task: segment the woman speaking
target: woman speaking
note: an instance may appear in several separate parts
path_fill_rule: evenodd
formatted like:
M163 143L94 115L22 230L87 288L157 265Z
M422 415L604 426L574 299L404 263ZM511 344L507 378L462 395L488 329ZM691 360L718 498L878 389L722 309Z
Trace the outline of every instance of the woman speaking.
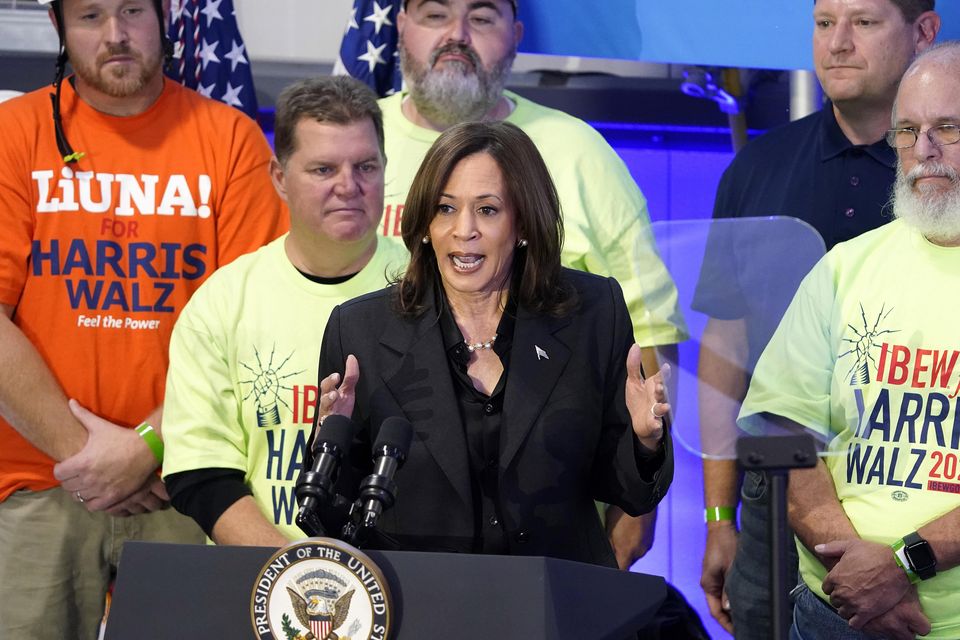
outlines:
M413 423L413 437L406 463L397 474L397 503L380 517L378 528L398 549L549 556L617 567L593 500L615 504L634 516L652 510L667 490L673 474L672 449L661 418L670 410L661 374L644 381L627 309L617 281L560 267L563 230L557 194L546 167L532 141L515 125L500 123L463 123L444 132L430 149L410 189L402 222L402 237L412 256L407 270L392 287L341 304L331 315L324 334L320 362L321 395L318 417L335 413L354 418L360 433L337 485L346 494L357 478L371 471L370 446L386 417L401 416Z

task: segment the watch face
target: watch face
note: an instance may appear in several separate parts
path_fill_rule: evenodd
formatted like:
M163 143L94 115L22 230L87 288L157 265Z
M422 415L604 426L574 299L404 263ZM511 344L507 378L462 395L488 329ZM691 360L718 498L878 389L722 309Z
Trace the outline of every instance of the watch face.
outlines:
M926 579L936 574L936 566L937 562L930 544L925 540L920 540L908 542L905 546L905 553L915 573L922 579Z

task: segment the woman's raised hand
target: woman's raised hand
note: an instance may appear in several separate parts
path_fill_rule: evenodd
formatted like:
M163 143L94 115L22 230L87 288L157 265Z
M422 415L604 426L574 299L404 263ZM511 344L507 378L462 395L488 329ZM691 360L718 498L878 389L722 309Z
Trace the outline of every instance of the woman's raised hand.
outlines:
M671 409L668 399L666 385L672 369L666 362L657 374L645 380L641 373L641 347L635 343L629 350L626 363L627 375L625 386L626 404L631 416L633 430L643 445L649 449L657 449L664 432L663 418Z
M342 383L340 374L336 373L331 374L322 380L320 384L320 395L319 420L320 424L327 415L338 414L350 418L353 412L355 401L355 389L359 376L359 366L357 358L352 354L347 356Z

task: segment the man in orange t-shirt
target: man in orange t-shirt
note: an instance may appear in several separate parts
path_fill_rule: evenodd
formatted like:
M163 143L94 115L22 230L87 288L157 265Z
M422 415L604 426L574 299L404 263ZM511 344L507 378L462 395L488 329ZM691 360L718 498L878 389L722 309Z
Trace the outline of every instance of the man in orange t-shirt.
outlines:
M124 539L203 541L203 536L191 521L166 508L169 498L156 472L162 455L160 421L170 333L180 309L214 269L282 234L287 216L268 175L269 147L255 123L238 111L163 79L164 40L159 0L58 0L50 7L62 39L76 75L0 105L0 325L0 571L0 637L95 638L110 574ZM55 124L49 95L55 91L61 123Z

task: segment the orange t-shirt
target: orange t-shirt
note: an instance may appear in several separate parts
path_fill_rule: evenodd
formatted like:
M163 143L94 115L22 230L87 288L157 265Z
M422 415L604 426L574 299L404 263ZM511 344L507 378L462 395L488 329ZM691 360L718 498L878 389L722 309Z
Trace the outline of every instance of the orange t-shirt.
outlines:
M279 236L288 226L286 210L272 186L267 169L271 151L257 125L240 112L167 80L160 98L144 113L130 117L115 117L98 112L78 98L68 81L63 82L62 115L66 136L75 150L85 154L79 162L65 166L57 150L48 87L0 104L0 292L0 304L15 305L14 322L33 343L66 394L104 418L121 425L135 426L162 402L170 334L178 314L194 291L215 269ZM19 489L41 490L58 485L52 474L53 460L32 446L0 418L0 501Z

